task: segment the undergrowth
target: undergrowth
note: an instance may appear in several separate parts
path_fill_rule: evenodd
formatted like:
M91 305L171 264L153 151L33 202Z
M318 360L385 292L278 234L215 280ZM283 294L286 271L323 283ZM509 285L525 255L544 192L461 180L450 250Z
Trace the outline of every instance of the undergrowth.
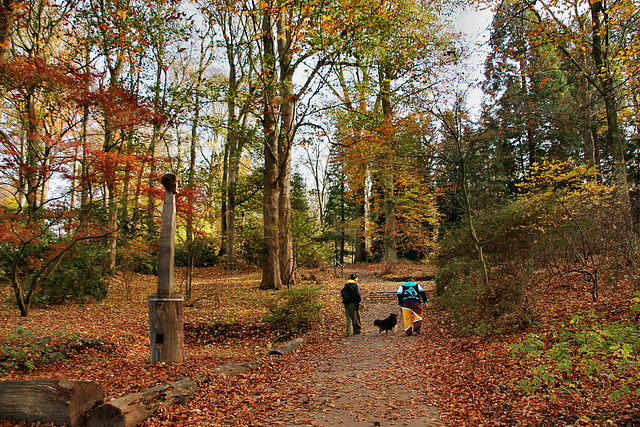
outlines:
M320 289L318 286L304 285L303 286L295 287L282 291L271 303L268 307L269 313L264 316L264 321L275 326L280 339L285 339L289 337L303 332L317 324L322 320L321 310L323 305L320 302Z
M520 379L516 386L528 393L541 392L552 395L570 393L587 398L593 398L597 390L607 390L606 397L612 404L625 396L636 400L640 395L640 326L634 323L620 320L606 323L592 311L572 315L567 321L558 322L544 332L531 332L520 341L512 346L512 356L530 369L529 377Z
M70 334L58 330L48 335L38 335L37 330L31 331L17 326L0 346L0 375L6 375L13 372L22 371L30 372L37 368L62 360L66 359L83 352L90 348L95 348L105 351L111 347L100 340L80 338L75 332Z

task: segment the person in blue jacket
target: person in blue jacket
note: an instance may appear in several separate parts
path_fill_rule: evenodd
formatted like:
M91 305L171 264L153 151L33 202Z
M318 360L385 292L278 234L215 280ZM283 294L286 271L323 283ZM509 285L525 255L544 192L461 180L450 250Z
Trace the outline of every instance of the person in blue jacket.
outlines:
M415 333L419 335L422 324L422 310L421 299L425 305L427 302L427 298L426 293L422 287L412 279L409 279L398 288L397 293L398 304L399 304L402 310L404 324L404 328L406 336L410 336Z

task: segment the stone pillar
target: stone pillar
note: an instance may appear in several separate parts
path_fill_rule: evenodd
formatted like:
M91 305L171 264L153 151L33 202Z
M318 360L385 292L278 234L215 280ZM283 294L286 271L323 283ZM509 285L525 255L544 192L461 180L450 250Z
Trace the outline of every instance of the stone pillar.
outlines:
M184 318L184 300L182 296L174 293L174 264L175 242L175 218L176 214L175 199L177 192L177 176L168 172L162 179L162 183L165 188L165 193L161 223L159 243L158 268L158 281L157 294L148 297L150 332L150 362L179 362L184 361L184 334L183 330Z

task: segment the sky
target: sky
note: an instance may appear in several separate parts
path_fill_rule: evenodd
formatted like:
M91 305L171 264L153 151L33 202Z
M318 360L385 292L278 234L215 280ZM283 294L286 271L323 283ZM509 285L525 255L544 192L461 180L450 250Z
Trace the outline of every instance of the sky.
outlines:
M492 19L493 13L488 10L468 10L463 12L458 13L453 16L453 22L456 28L466 33L472 42L486 42L488 39L488 30Z
M452 22L455 29L463 33L465 37L461 43L466 51L469 52L469 56L465 63L468 67L468 74L471 80L481 82L484 77L484 61L489 51L488 41L489 39L489 32L493 14L490 10L469 10L455 14L452 18ZM468 107L473 111L478 111L482 98L482 92L479 88L475 88L471 93L468 100Z

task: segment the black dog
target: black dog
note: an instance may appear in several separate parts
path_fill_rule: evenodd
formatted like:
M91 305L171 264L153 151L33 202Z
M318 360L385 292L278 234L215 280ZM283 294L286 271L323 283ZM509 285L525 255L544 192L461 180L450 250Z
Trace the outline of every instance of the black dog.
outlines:
M390 313L389 317L385 319L379 320L374 320L374 325L379 328L379 333L382 333L384 330L388 335L390 331L391 333L395 332L395 328L397 324L397 314L393 313Z

